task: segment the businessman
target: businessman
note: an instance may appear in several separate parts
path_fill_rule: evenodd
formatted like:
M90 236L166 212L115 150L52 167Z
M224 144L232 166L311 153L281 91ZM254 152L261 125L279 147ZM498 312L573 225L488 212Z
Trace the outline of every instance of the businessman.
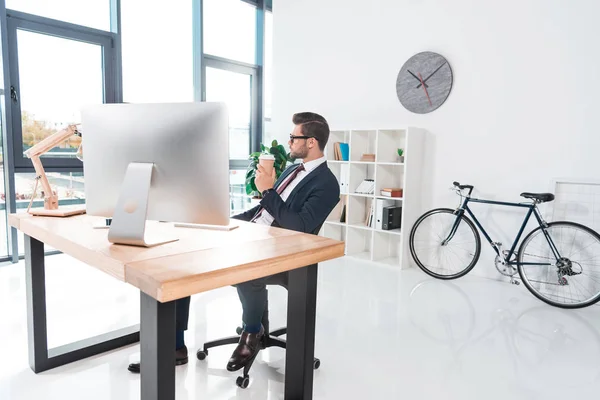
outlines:
M262 199L259 205L233 218L260 224L283 228L308 233L317 234L319 228L339 201L339 183L327 165L324 150L329 137L329 127L326 119L316 113L304 112L295 114L291 120L295 126L288 142L292 158L302 159L302 163L295 164L285 170L277 181L274 171L267 171L259 164L254 183L262 195ZM234 371L241 369L254 358L260 349L260 343L265 331L261 321L267 302L266 277L236 285L237 290L242 306L243 331L238 344L227 364L227 370ZM188 297L176 301L176 365L188 363L187 350L184 341L184 332L187 328L190 298ZM139 363L128 365L131 372L139 372Z

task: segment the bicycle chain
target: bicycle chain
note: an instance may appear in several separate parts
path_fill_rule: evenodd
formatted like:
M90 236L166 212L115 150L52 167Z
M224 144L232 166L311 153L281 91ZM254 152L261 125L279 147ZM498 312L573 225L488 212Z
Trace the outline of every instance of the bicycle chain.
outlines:
M555 258L545 257L531 254L525 253L523 254L526 255L535 257L542 258L550 260L555 260Z

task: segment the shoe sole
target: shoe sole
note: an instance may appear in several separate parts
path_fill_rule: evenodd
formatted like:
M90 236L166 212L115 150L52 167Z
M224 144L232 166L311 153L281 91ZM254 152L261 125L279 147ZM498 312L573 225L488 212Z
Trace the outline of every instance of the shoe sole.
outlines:
M226 367L227 371L232 372L233 372L237 371L246 367L246 365L253 363L255 359L259 353L262 348L259 348L257 352L243 364L236 368L231 368L228 366Z
M177 359L175 365L177 366L184 365L188 363L188 357L187 357L183 359ZM127 370L133 373L140 373L140 369L129 366Z

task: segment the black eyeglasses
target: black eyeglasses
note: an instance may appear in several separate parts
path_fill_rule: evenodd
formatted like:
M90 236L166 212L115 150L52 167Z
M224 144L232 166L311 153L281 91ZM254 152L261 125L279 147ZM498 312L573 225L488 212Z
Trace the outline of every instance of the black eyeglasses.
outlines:
M315 140L319 140L316 137L312 136L298 136L290 135L289 137L291 141L294 141L296 139L305 139L314 138Z

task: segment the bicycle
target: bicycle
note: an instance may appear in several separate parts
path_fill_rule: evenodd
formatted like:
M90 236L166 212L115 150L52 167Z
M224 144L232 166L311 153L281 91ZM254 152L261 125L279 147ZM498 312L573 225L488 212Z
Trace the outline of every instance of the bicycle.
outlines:
M582 308L598 302L600 298L600 235L584 225L568 221L545 222L538 208L538 204L553 201L555 196L550 193L520 193L531 202L515 203L472 198L473 186L454 182L454 189L462 200L457 209L437 208L424 213L415 223L411 230L409 244L411 255L418 266L428 275L441 279L455 279L463 276L473 269L480 257L481 247L480 231L496 253L495 261L496 269L503 275L510 277L512 284L520 284L515 278L516 272L526 287L534 296L550 305L562 308ZM493 241L469 207L469 202L503 206L527 208L527 213L510 250L502 250L502 243ZM517 246L532 214L540 225L526 235L516 252ZM473 219L474 224L465 213Z

